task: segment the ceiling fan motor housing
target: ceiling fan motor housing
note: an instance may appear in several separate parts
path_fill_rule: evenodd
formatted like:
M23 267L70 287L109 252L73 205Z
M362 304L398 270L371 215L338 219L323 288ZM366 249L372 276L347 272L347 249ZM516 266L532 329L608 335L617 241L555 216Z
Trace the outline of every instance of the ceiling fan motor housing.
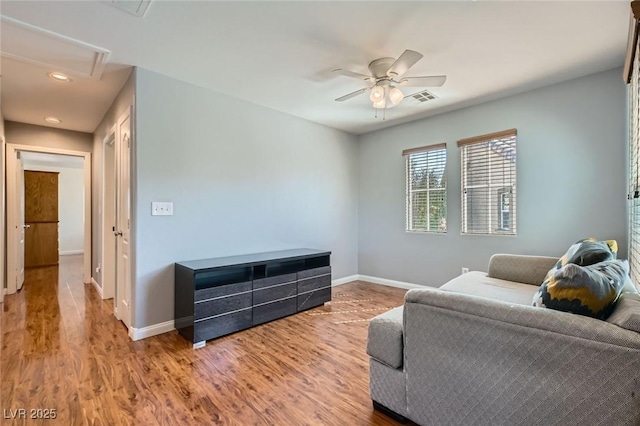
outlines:
M387 74L388 69L389 70L396 60L393 58L386 57L384 58L376 59L370 63L368 67L372 75L377 79L389 78L394 77Z

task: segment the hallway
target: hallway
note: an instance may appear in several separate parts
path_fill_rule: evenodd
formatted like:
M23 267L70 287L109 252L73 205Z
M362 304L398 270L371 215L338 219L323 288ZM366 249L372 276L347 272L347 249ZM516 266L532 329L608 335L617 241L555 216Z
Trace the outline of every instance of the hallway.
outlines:
M45 416L47 409L55 410L55 415L60 424L82 424L82 406L85 410L92 405L85 403L106 390L102 387L94 387L91 383L92 375L98 368L106 368L105 364L98 367L97 360L116 356L116 346L128 350L127 330L113 315L112 301L102 301L91 285L82 284L83 255L60 256L60 265L25 270L25 284L19 293L6 297L0 319L2 328L2 346L0 370L2 381L0 392L0 405L3 410L3 420L13 416L9 410L26 409L27 424L38 424L30 418L30 409L42 409Z

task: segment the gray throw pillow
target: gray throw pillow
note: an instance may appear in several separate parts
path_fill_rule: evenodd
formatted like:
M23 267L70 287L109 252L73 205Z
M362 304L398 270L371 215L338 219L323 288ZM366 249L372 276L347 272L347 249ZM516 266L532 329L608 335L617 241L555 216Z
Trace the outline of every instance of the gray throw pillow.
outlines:
M591 265L581 266L573 263L569 263L556 270L551 270L534 296L533 305L592 317L605 320L612 312L621 293L629 272L629 266L627 260L609 260Z

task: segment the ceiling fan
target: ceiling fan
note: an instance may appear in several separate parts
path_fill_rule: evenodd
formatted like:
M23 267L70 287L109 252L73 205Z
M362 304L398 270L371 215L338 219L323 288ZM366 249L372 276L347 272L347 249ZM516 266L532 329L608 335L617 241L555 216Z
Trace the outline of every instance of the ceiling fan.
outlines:
M352 98L364 93L371 91L370 98L375 109L383 109L390 108L400 103L404 97L404 93L395 85L410 87L440 87L446 82L446 76L432 76L402 77L411 67L421 59L424 55L412 50L405 50L398 59L386 57L372 61L368 67L372 75L366 75L342 69L335 69L332 73L361 80L374 85L364 88L335 99L336 101L341 102Z

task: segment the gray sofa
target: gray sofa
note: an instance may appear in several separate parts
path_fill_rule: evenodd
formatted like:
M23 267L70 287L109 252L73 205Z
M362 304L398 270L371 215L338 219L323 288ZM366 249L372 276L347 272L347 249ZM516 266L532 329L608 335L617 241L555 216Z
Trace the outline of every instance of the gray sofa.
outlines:
M370 357L370 394L376 408L390 415L407 418L422 425L640 425L640 333L609 322L614 321L639 330L637 306L632 303L620 303L608 321L531 306L534 294L557 258L536 256L494 255L490 260L488 273L472 272L459 276L439 288L412 289L406 293L404 305L375 317L369 324L367 350Z

